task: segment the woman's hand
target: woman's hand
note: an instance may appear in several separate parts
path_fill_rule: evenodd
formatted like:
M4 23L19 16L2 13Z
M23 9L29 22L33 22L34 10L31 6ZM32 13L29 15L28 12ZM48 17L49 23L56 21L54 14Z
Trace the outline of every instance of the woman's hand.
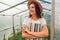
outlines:
M22 37L25 38L37 38L34 36L29 34L30 31L29 28L28 29L26 25L23 25L22 30Z
M28 27L27 29L26 27L25 32L30 33L30 31Z

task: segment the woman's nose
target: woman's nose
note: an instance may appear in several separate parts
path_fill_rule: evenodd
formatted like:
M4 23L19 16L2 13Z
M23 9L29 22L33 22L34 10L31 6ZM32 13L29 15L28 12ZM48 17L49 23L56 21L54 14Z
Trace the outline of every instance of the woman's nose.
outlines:
M29 11L33 10L31 9L30 7Z

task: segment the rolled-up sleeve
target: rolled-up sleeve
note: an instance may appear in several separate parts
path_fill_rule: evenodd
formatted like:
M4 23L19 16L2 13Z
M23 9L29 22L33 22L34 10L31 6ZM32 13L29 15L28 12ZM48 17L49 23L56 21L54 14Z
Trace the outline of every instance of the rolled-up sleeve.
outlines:
M24 25L29 26L29 19L28 18L24 20L23 24L26 24Z
M47 24L45 18L43 18L42 21L42 25Z

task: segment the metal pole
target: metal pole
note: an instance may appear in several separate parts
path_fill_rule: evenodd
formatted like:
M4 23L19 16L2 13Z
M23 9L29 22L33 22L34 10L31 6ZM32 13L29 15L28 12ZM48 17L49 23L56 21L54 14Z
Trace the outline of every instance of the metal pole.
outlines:
M6 40L5 35L4 33L4 40Z
M12 16L13 28L14 40L16 40L16 37L14 25L14 16Z
M55 21L55 0L52 0L52 29L51 40L54 40L54 33Z

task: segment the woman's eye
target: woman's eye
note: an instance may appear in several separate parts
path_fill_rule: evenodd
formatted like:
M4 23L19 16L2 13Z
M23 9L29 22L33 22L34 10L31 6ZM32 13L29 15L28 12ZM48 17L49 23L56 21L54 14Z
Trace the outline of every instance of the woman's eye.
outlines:
M34 8L33 6L32 8Z

